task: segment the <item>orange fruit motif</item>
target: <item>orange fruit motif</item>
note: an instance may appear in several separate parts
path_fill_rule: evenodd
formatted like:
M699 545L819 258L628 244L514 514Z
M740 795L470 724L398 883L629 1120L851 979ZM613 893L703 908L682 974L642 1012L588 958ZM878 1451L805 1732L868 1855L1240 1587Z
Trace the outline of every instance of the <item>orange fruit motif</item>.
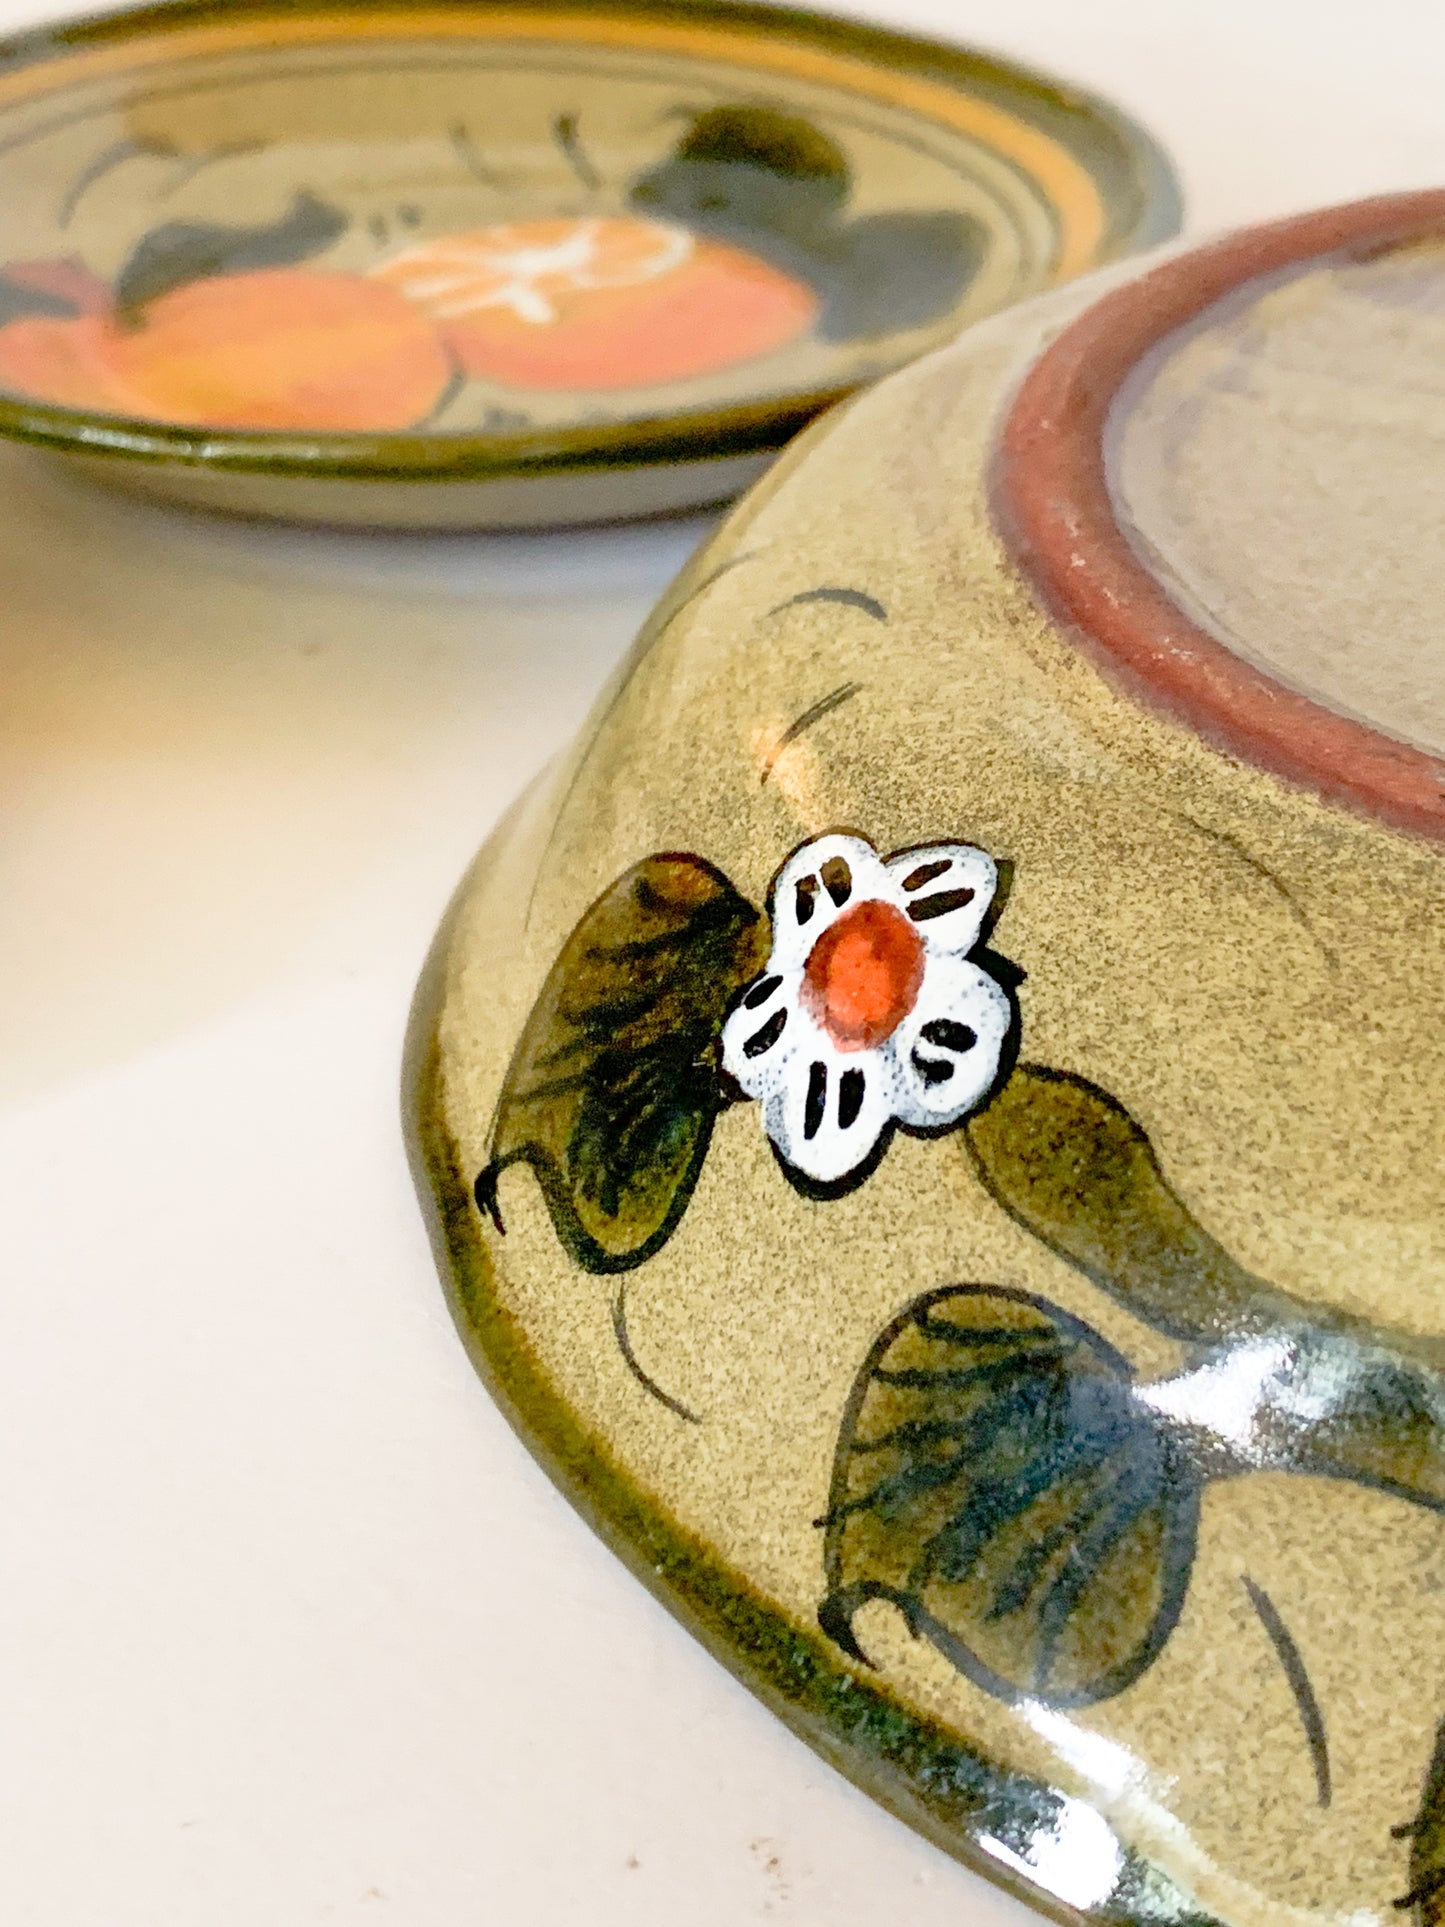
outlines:
M0 383L43 400L181 424L242 430L388 431L409 428L430 413L452 377L451 359L429 320L391 287L365 277L303 269L274 269L193 281L149 302L133 326L110 316L85 315L72 320L24 318L0 328Z
M78 255L56 259L11 260L0 271L0 278L14 286L57 298L83 313L107 312L113 303L109 284L90 271Z
M433 318L466 373L515 386L549 389L616 389L657 384L707 373L770 353L806 332L820 306L814 290L744 250L702 239L677 225L621 216L500 224L420 242L372 272Z
M115 382L148 411L166 419L242 429L401 430L418 422L435 404L451 376L449 358L426 319L388 287L362 277L303 269L272 269L193 282L173 290L148 305L140 327L109 326L105 335L105 360Z
M22 317L0 327L0 387L35 400L60 406L103 412L122 412L122 404L105 378L96 339L106 325L89 315L76 319L41 316Z

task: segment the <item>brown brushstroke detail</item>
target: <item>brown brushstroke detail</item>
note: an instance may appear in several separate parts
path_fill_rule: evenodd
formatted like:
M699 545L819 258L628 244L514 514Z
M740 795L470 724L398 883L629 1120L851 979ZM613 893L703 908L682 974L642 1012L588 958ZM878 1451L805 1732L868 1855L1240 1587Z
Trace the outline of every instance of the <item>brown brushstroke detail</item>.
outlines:
M787 749L819 721L860 692L862 685L850 680L818 700L788 725L765 757L759 787L766 786L779 759Z
M57 224L62 230L69 227L83 197L93 185L117 167L134 158L175 158L177 151L171 142L158 138L135 139L124 137L108 145L83 168L69 185L57 210Z
M634 1378L651 1397L680 1419L692 1424L701 1424L701 1417L683 1402L665 1391L639 1362L631 1339L626 1312L626 1279L619 1287L614 1300L612 1314L614 1334L623 1361Z
M857 609L878 623L886 623L888 619L886 607L875 597L864 591L840 586L819 586L790 596L769 610L768 616L776 616L794 607L825 603Z
M579 127L579 116L574 112L560 114L555 118L552 129L554 142L581 185L590 192L595 192L603 186L603 178L596 168L581 141Z
M484 162L466 125L458 121L448 131L449 142L462 164L473 178L484 185L495 187L505 186L504 177Z
M1242 1575L1242 1583L1280 1664L1295 1701L1310 1754L1319 1806L1326 1809L1332 1800L1332 1777L1327 1735L1323 1713L1300 1650L1270 1595L1248 1575Z
M170 199L206 169L224 161L263 152L268 144L264 139L254 138L226 142L199 154L178 156L175 170L168 181L157 190L156 199Z
M1413 1821L1393 1830L1397 1838L1410 1838L1409 1890L1393 1903L1398 1912L1414 1911L1417 1927L1445 1927L1445 1720L1437 1730L1433 1755L1425 1780L1420 1807Z
M1212 843L1226 851L1254 876L1268 886L1290 916L1315 945L1330 971L1337 971L1339 967L1338 955L1315 930L1312 920L1283 881L1233 834L1212 828L1187 814L1181 814L1179 819Z
M1119 524L1106 478L1104 438L1109 412L1125 380L1155 343L1246 282L1331 254L1349 262L1445 233L1445 189L1377 198L1251 229L1168 262L1105 296L1065 329L1030 369L1004 422L991 475L994 521L1014 560L1045 606L1112 680L1203 734L1217 746L1397 828L1445 841L1445 762L1316 703L1240 659L1178 608L1133 550Z

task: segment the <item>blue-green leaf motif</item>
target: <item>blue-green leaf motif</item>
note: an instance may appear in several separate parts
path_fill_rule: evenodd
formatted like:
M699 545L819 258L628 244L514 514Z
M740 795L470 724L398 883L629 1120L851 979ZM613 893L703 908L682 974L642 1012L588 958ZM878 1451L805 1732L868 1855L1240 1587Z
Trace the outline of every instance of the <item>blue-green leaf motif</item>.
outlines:
M853 1619L868 1602L884 1600L964 1674L1000 1697L1078 1707L1119 1693L1151 1663L1178 1620L1195 1552L1201 1479L1180 1437L1139 1397L1129 1363L1084 1323L1032 1296L1000 1287L964 1284L916 1299L880 1336L859 1374L843 1420L826 1520L824 1630L855 1657L865 1658Z

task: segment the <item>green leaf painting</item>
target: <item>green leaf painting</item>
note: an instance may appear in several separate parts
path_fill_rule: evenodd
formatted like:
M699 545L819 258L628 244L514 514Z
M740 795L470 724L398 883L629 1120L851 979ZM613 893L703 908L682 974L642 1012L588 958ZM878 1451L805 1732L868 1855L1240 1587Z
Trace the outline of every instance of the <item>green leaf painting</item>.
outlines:
M323 253L347 230L349 218L308 190L298 191L287 213L274 223L256 226L171 222L152 230L138 243L117 278L115 292L116 310L129 315L176 287L202 279L265 268L293 265Z
M964 1674L997 1694L1076 1706L1122 1691L1156 1657L1185 1604L1201 1494L1208 1481L1268 1470L1345 1480L1445 1511L1445 1360L1439 1340L1386 1328L1284 1292L1242 1268L1196 1219L1169 1183L1144 1129L1117 1100L1077 1075L1022 1064L994 1100L963 1126L968 1154L987 1191L1016 1222L1149 1326L1184 1343L1181 1369L1148 1384L1088 1326L1045 1301L999 1287L953 1286L917 1299L880 1337L861 1370L842 1422L826 1529L823 1626L844 1649L862 1657L852 1620L868 1601L888 1600ZM1439 1813L1425 1830L1445 1868L1445 1792L1437 1789Z
M1186 1341L1221 1341L1268 1328L1290 1307L1288 1299L1239 1266L1194 1218L1166 1181L1147 1135L1120 1103L1082 1077L1034 1065L1020 1065L990 1106L968 1122L965 1143L984 1186L1012 1218L1159 1331Z
M991 1105L965 1125L964 1141L983 1185L1009 1215L1153 1329L1190 1343L1201 1401L1182 1395L1175 1405L1200 1408L1195 1440L1217 1473L1274 1468L1353 1480L1432 1508L1445 1510L1445 1345L1436 1337L1400 1331L1294 1296L1247 1271L1200 1225L1166 1178L1147 1134L1118 1101L1078 1075L1022 1064ZM1209 1375L1227 1349L1238 1369L1249 1350L1256 1389L1248 1436L1210 1437L1203 1421Z
M717 1039L730 1003L767 955L767 923L716 868L693 855L652 855L626 872L591 906L566 943L540 993L511 1064L494 1125L490 1162L476 1182L477 1202L502 1229L497 1182L510 1165L526 1162L538 1176L558 1236L579 1265L597 1274L626 1270L660 1250L686 1208L707 1151L716 1114L725 1102L717 1072Z
M958 304L988 252L988 230L975 216L951 209L896 209L849 216L853 179L847 156L829 135L803 119L760 104L731 104L703 110L690 120L669 157L633 180L631 202L645 212L670 217L697 232L745 247L812 285L823 301L816 332L823 341L839 342L886 336L936 322Z
M826 1519L824 1631L860 1658L853 1617L869 1601L885 1600L962 1672L1002 1698L1029 1696L1057 1706L1080 1706L1118 1693L1148 1666L1176 1623L1194 1555L1201 1483L1177 1437L1138 1399L1128 1362L1079 1321L1026 1294L995 1287L959 1285L917 1299L880 1337L859 1374L842 1427Z
M1117 1097L1075 1072L1018 1062L997 1090L986 1080L957 1124L957 1147L989 1198L1026 1234L1177 1350L1172 1371L1150 1379L1080 1316L1011 1284L917 1282L862 1361L840 1418L823 1531L820 1629L860 1666L882 1663L889 1618L988 1694L1065 1709L1091 1706L1127 1691L1156 1660L1186 1612L1206 1489L1259 1472L1334 1479L1445 1513L1445 1339L1382 1324L1276 1285L1242 1265L1188 1205L1144 1125ZM806 980L820 935L793 941L825 888L839 911L873 851L857 837L836 831L793 929L771 924L715 867L693 854L654 855L627 871L583 915L548 975L512 1060L474 1196L501 1231L500 1180L514 1163L532 1167L563 1247L589 1272L624 1273L662 1248L689 1204L720 1109L753 1090L727 1037L737 1027L746 1059L774 1047L789 1013L766 1014L788 971ZM1415 1818L1395 1828L1409 1867L1396 1908L1418 1927L1445 1927L1445 1723L1440 1726ZM1248 1572L1239 1576L1293 1693L1322 1809L1335 1793L1327 1719L1300 1646L1271 1594ZM643 1390L685 1424L707 1420L649 1376L632 1346L620 1282L612 1317L621 1358ZM993 875L992 860L970 846L942 846L920 880L972 861ZM978 889L955 879L946 901L967 908ZM828 880L844 843L852 867ZM817 855L813 838L788 860ZM833 1208L824 1189L809 1208Z

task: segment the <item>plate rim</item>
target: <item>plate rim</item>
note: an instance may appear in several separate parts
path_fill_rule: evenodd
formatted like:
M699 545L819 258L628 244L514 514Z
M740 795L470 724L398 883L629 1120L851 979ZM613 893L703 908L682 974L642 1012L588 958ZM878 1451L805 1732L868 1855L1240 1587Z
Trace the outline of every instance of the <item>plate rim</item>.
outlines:
M275 477L425 483L632 468L709 454L740 455L780 450L808 422L865 384L848 382L733 403L659 412L618 423L508 431L428 431L421 428L383 433L213 430L59 406L0 391L0 437L51 451ZM1093 266L1101 266L1169 238L1179 230L1184 208L1176 170L1158 140L1130 115L1100 96L1003 56L816 10L744 0L589 0L589 11L615 20L729 27L739 38L811 45L968 92L990 87L1091 128L1113 141L1136 194L1134 217L1109 225ZM577 10L574 0L305 0L153 0L152 5L106 10L0 37L0 79L78 52L210 25L274 17L454 12L459 17L500 13L564 14ZM1106 214L1119 211L1095 173ZM877 379L903 364L903 357L889 360Z

